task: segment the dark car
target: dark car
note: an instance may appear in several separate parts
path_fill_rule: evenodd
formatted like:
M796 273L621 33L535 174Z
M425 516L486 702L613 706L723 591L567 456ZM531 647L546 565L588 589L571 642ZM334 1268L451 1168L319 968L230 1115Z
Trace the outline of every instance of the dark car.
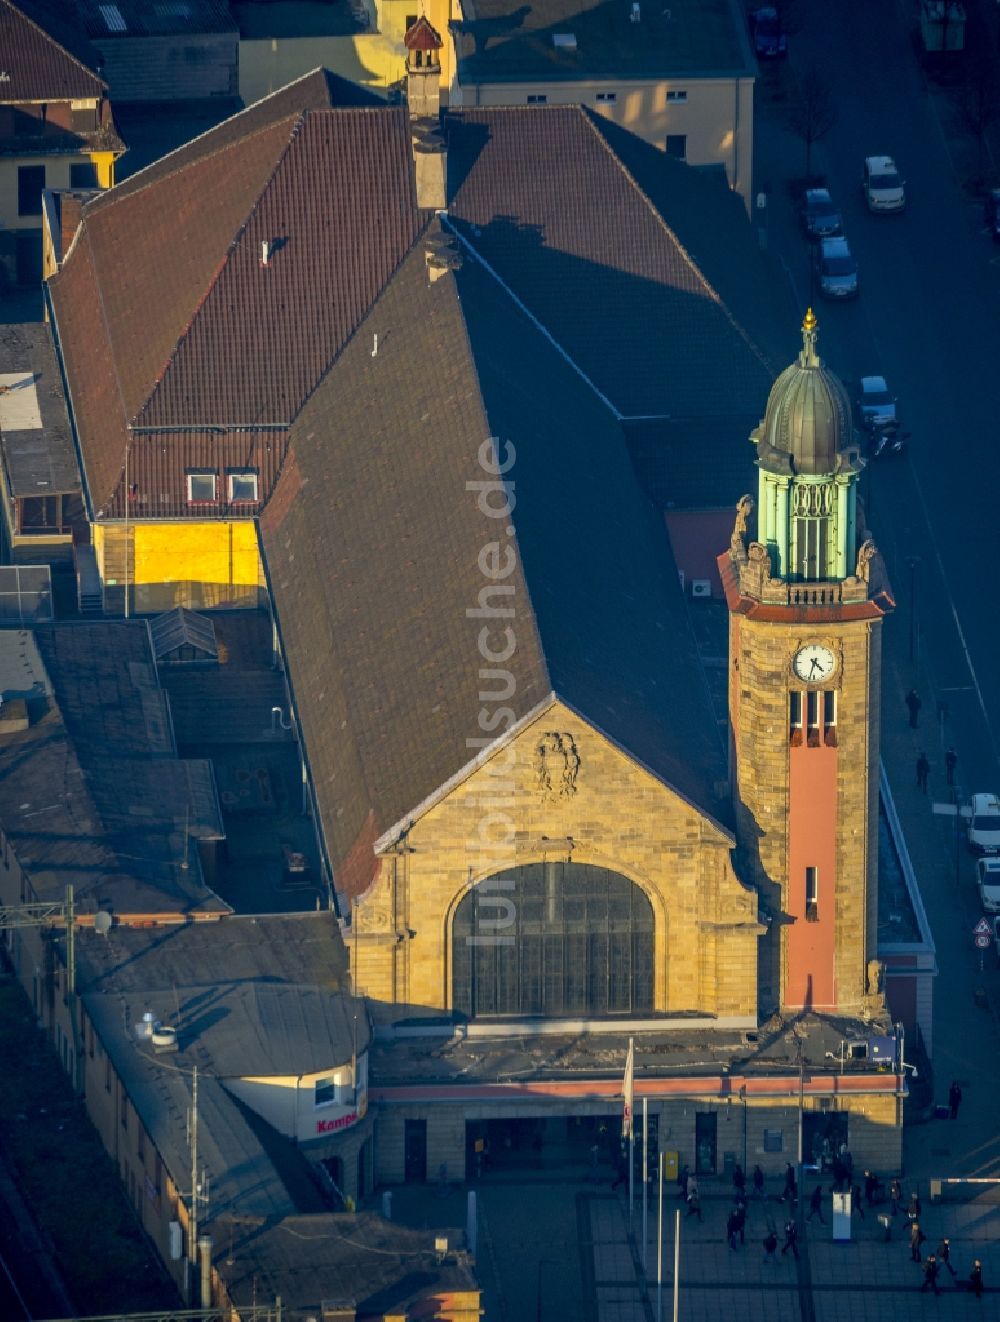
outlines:
M760 59L771 59L787 56L787 36L782 29L778 11L769 5L752 11L749 15L749 22L755 53Z
M840 235L842 228L842 217L826 188L810 188L805 190L800 212L801 219L806 235L814 239Z
M986 195L984 207L984 217L986 226L994 241L1000 243L1000 189L993 189Z

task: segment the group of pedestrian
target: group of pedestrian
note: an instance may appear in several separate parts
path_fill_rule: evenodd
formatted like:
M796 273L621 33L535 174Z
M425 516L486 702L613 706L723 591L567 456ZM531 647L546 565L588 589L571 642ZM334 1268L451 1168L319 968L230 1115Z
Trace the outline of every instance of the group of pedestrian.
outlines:
M925 751L921 750L916 761L916 783L918 790L927 795L931 764ZM909 724L912 729L919 729L919 714L922 707L922 701L917 691L912 688L906 695L905 701L909 714ZM957 750L950 745L945 752L945 767L948 787L954 787L958 757Z
M910 1256L912 1261L922 1266L923 1280L919 1288L921 1292L932 1291L936 1297L940 1292L938 1281L942 1271L946 1269L954 1280L958 1274L951 1260L950 1240L946 1237L942 1238L935 1253L929 1254L926 1261L922 1261L922 1245L928 1241L920 1225L919 1220L913 1218L910 1229ZM984 1287L981 1261L976 1259L969 1275L969 1288L977 1299L981 1299ZM916 1193L912 1197L919 1204Z

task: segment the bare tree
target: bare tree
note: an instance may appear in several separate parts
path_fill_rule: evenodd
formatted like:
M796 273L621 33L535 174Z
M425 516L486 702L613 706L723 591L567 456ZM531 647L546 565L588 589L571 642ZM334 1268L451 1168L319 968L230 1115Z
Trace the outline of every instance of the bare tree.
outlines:
M990 128L1000 120L1000 78L994 58L983 46L978 45L967 52L963 80L954 93L955 101L964 123L976 139L978 155L978 172L982 176L987 135Z
M799 83L797 94L788 111L788 122L791 129L805 143L805 174L807 179L811 177L813 145L825 137L837 122L837 112L834 105L831 85L813 64L805 72Z

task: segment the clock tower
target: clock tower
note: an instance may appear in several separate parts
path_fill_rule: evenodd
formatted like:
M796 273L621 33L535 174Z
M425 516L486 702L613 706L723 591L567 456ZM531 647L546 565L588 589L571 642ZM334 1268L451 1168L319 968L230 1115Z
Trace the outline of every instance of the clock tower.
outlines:
M810 309L802 325L803 351L773 384L761 424L750 434L757 451L758 494L741 498L729 551L718 559L730 613L729 692L731 770L742 868L756 886L768 932L760 943L760 1008L855 1013L875 1008L880 988L876 956L880 663L880 622L894 606L880 557L864 526L857 485L864 463L853 428L847 391L817 355L817 322Z

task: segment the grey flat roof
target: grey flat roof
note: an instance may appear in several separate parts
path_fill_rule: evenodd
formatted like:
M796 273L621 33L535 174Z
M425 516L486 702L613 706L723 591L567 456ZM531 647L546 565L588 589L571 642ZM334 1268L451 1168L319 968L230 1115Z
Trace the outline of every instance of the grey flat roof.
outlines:
M33 392L42 426L23 428L18 423L5 428L0 409L0 448L9 490L14 497L81 492L81 481L67 413L63 389L49 327L46 323L21 323L0 327L0 358L5 376L22 373L22 382L13 383L13 391ZM20 418L23 411L19 408L14 418Z
M670 6L640 0L638 22L632 22L630 0L539 0L528 6L515 0L461 0L461 19L450 23L455 39L460 84L498 81L567 82L588 79L631 81L675 77L750 77L756 74L740 13L730 0L671 0Z

